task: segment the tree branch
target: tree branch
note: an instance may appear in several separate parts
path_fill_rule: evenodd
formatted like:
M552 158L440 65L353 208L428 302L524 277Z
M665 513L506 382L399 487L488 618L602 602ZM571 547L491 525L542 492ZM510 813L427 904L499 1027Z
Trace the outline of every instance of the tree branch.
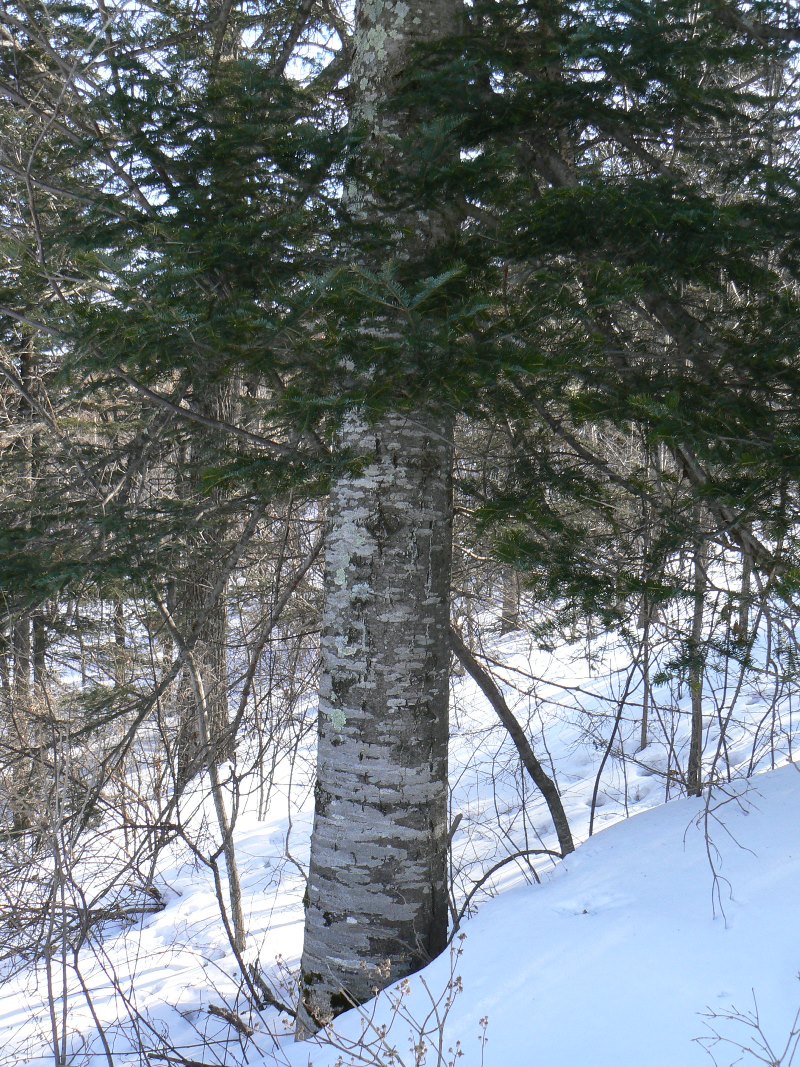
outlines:
M456 656L487 698L511 737L521 761L544 798L552 818L559 842L562 857L574 851L574 845L570 829L557 787L539 762L522 728L508 706L500 690L488 672L478 662L464 643L458 632L451 626L449 634L451 647Z

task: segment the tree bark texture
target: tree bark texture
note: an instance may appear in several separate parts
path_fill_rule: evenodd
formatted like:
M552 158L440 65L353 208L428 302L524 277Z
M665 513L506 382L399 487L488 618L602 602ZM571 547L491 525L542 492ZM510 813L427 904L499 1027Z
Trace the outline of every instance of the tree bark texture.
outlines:
M360 473L341 477L333 487L328 507L315 819L312 837L297 1035L301 1039L392 982L417 970L445 948L447 931L447 780L450 568L452 543L452 419L432 403L421 401L411 410L389 410L370 423L360 410L352 409L343 422L340 445L359 461ZM461 0L363 0L356 4L351 119L368 133L359 178L350 181L344 199L353 216L386 224L398 237L393 247L377 252L367 267L380 269L383 258L408 262L446 236L449 223L435 212L401 211L383 206L371 191L371 167L387 168L398 188L404 181L403 139L413 133L410 116L389 104L413 45L453 34L460 25ZM365 318L365 335L392 334L403 325Z
M418 969L445 947L447 924L447 772L449 653L448 639L451 538L451 440L448 426L438 414L386 415L377 426L349 426L349 443L368 464L360 477L340 479L333 491L329 509L323 626L316 803L307 902L298 1036L305 1036L347 1008L368 999L379 988Z

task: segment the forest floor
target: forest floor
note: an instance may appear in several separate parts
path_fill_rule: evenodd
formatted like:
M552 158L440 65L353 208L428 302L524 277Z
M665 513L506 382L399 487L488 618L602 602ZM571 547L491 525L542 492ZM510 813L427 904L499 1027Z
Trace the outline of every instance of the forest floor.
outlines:
M487 649L506 665L496 672L538 755L557 778L578 849L562 863L536 852L557 847L546 808L520 771L514 748L468 677L454 679L451 814L460 817L453 846L454 909L466 911L449 953L369 1006L341 1017L323 1041L294 1045L289 1015L273 1007L255 1008L245 992L240 965L256 969L277 999L290 1005L302 941L304 874L310 830L312 732L264 778L257 770L226 787L243 890L248 945L242 957L232 952L220 913L210 860L218 849L219 835L205 781L196 782L171 818L185 830L166 842L146 880L121 830L101 826L69 856L57 884L55 917L80 904L98 918L78 951L55 939L46 959L0 963L0 1066L131 1067L135 1064L269 1065L330 1067L338 1062L408 1067L537 1067L689 1067L792 1063L800 1001L800 924L796 921L800 863L800 773L791 761L795 735L791 703L765 686L764 676L712 676L707 695L706 772L713 766L717 786L699 798L679 798L678 768L686 762L690 697L681 687L657 690L649 746L639 749L641 689L625 647L564 645L549 653L532 653L522 638L511 636ZM159 910L133 907L156 888ZM477 880L496 865L496 873L473 893ZM670 703L669 724L659 712Z

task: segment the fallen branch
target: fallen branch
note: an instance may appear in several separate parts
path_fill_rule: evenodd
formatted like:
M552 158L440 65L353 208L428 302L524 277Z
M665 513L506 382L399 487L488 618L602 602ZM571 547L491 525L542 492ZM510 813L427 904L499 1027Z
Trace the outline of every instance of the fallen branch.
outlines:
M211 1004L207 1010L208 1014L222 1019L244 1036L248 1038L254 1036L255 1030L243 1021L240 1016L231 1010L217 1005Z

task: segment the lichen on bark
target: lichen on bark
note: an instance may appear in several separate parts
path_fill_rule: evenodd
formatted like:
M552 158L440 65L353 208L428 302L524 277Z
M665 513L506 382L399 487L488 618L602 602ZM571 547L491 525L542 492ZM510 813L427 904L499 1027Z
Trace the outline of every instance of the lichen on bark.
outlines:
M373 454L362 475L341 479L334 488L329 508L326 602L323 621L318 758L317 802L308 890L299 1035L303 1036L344 1008L369 998L376 988L417 969L444 948L446 933L448 606L451 528L451 446L449 422L440 412L385 415L377 426L363 427L361 455ZM390 507L397 521L376 523L376 512ZM335 578L343 568L348 580L342 585ZM360 533L351 540L354 522Z
M420 968L445 947L447 928L447 768L449 656L449 592L452 527L452 424L450 414L434 400L422 398L413 406L400 402L375 416L354 407L343 420L339 444L354 463L333 485L328 507L318 731L317 800L312 838L297 1036L306 1037L345 1009L370 998L377 989ZM414 138L411 117L391 104L413 45L457 32L462 0L362 0L356 6L351 121L366 133L344 198L350 214L398 238L361 265L375 272L392 259L408 264L425 255L446 233L446 219L387 207L371 186L376 167L388 166L396 182L403 183L404 145ZM402 338L402 324L364 314L362 337L376 339L376 353ZM343 354L343 376L370 386L379 364L361 371Z

